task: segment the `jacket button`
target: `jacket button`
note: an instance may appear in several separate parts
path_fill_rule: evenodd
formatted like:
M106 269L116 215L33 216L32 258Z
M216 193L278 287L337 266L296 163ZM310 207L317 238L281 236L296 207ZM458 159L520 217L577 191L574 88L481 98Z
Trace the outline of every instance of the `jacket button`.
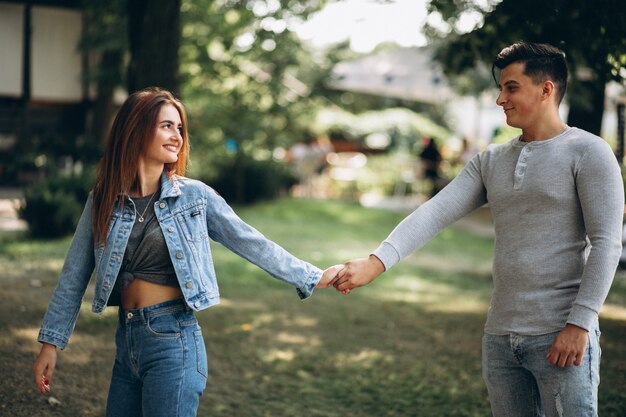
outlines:
M187 287L185 288L191 289L193 286L192 282L187 282L185 286Z
M169 226L167 230L169 231L167 232L174 232L174 228L173 226Z
M179 252L177 253L176 254L176 258L178 259L182 259L183 257L183 253Z
M167 206L166 205L164 202L161 202L159 205L160 208L163 209Z

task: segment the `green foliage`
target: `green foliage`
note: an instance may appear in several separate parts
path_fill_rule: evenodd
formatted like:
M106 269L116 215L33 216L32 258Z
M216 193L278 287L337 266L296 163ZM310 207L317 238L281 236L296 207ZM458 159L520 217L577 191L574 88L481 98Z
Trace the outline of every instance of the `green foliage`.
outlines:
M28 223L30 235L37 238L47 238L64 236L72 232L76 226L89 192L92 182L89 176L80 176L62 177L58 176L49 178L43 181L36 183L25 189L24 193L25 205L19 209L19 216Z
M80 48L86 52L92 53L96 52L101 53L108 51L121 51L123 52L128 50L128 36L127 32L128 20L126 13L127 0L82 0L82 4L84 16L86 23L80 42ZM89 74L96 80L102 77L106 78L110 78L117 83L121 82L122 73L122 68L106 68L111 72L105 73L98 72Z
M496 1L490 0L484 6L469 0L431 0L429 4L429 12L440 14L449 29L441 31L430 25L427 32L432 38L445 41L438 56L442 60L446 68L457 73L474 66L477 59L482 60L490 64L502 48L518 40L553 43L568 53L575 77L575 68L589 68L603 79L612 78L619 82L626 76L626 40L623 35L626 28L626 10L620 0L605 0L597 2L571 2L567 0L531 0L523 2L511 0ZM460 33L457 25L465 13L484 14L484 24L470 33Z
M302 137L320 99L312 97L309 85L315 85L315 64L297 36L286 28L284 21L304 18L322 5L320 1L245 2L241 1L219 2L204 0L187 0L182 2L182 38L180 54L183 96L189 113L190 127L193 137L194 154L198 150L204 155L203 166L209 166L223 156L221 148L227 139L235 140L239 152L250 155L257 149L272 149L277 146L287 147ZM303 67L308 71L301 77L299 72Z
M585 1L573 2L567 0L489 1L482 6L470 0L431 0L429 4L430 15L441 17L438 25L431 24L425 31L439 47L435 57L441 63L448 74L462 74L475 67L479 61L489 66L502 48L520 40L531 42L546 42L558 46L566 52L571 71L571 82L567 99L570 105L569 123L599 135L604 104L604 90L606 82L612 79L621 83L626 77L626 9L620 0ZM470 33L461 33L458 24L467 13L484 15L484 24Z
M515 137L521 135L521 129L516 128L505 125L504 127L496 129L494 132L492 142L498 144L506 143L511 140Z

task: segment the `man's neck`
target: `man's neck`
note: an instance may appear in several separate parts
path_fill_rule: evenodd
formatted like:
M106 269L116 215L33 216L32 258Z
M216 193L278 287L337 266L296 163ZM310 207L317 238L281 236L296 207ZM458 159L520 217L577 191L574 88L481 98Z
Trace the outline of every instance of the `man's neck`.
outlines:
M565 131L568 126L560 118L558 115L553 116L548 119L535 122L529 125L531 127L523 128L522 131L521 140L525 142L541 141L550 139L557 136Z

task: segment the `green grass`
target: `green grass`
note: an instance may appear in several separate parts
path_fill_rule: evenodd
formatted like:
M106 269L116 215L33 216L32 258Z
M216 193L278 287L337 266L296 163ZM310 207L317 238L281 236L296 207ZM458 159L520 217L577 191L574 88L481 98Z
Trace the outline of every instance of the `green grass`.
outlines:
M216 244L212 245L223 303L198 315L207 347L210 377L200 408L199 416L338 416L490 416L489 405L481 375L480 354L481 335L491 289L490 272L493 241L457 228L448 228L418 252L404 260L369 286L343 296L333 290L317 290L311 299L300 302L294 290ZM44 415L102 415L114 351L113 336L116 320L113 310L101 317L89 313L89 292L68 350L61 353L53 390L63 406L53 409L32 388L30 371L38 346L33 340L57 278L70 239L34 242L17 235L0 237L1 290L0 297L1 331L9 337L0 339L0 370L12 370L18 383L0 387L0 402L17 416ZM347 202L288 199L237 209L242 218L298 256L323 268L352 258L367 256L402 218L402 214L364 208ZM600 391L600 416L621 416L626 406L625 380L626 304L626 274L619 272L609 298L610 313L602 319L603 364Z

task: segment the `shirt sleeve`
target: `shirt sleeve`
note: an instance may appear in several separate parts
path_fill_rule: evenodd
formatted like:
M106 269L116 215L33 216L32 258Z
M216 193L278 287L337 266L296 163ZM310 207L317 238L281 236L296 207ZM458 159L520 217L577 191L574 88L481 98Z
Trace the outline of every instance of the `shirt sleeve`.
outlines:
M487 195L481 173L480 159L482 155L477 155L469 162L455 179L431 199L419 207L402 221L396 227L391 233L372 254L379 258L387 270L414 251L420 248L441 231L475 209L487 203Z
M588 258L583 270L579 291L571 310L567 322L588 330L597 319L601 307L609 291L622 250L622 226L624 211L624 188L619 165L608 144L599 139L596 143L590 145L579 161L576 172L576 185L584 220L587 235L591 244Z

